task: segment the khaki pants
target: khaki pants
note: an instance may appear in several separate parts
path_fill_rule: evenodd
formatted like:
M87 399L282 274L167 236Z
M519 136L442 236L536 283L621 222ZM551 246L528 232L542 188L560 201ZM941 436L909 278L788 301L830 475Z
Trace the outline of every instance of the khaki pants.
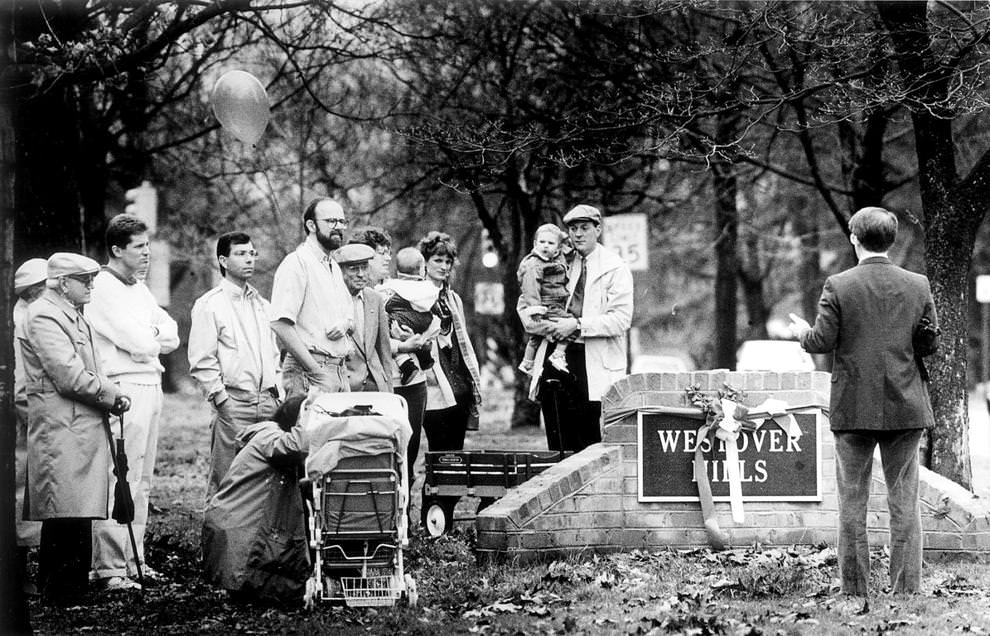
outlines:
M215 494L237 451L236 436L248 425L261 421L270 420L278 407L278 402L269 391L255 392L241 391L227 388L229 398L218 408L213 408L213 418L211 424L211 450L207 492L207 502Z
M163 393L160 385L146 385L120 382L119 386L122 392L131 398L131 409L123 415L125 446L129 467L127 478L134 502L135 518L132 524L138 550L138 559L144 564L144 537L147 521L149 497L157 451L160 417L163 404ZM92 578L99 579L114 576L136 576L137 572L126 525L109 519L93 521L93 533ZM116 482L111 463L109 485L109 514L114 504L114 486ZM115 439L120 435L119 418L111 416L110 423Z

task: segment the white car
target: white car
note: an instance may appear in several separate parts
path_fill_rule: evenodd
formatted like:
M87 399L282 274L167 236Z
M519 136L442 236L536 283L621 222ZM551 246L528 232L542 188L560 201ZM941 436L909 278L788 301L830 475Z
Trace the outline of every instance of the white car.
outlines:
M687 372L691 370L686 362L680 357L668 355L639 355L633 360L629 374L648 373L668 373Z
M743 343L737 351L737 362L736 369L740 371L754 370L785 371L815 371L815 364L810 354L803 350L798 342L787 340L751 340Z

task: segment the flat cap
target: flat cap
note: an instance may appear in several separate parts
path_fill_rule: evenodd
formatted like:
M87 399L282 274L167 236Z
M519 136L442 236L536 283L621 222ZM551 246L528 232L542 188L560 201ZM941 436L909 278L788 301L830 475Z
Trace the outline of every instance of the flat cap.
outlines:
M47 262L47 279L52 280L65 276L79 274L97 274L100 270L100 266L98 262L90 258L80 254L65 252L58 252L51 255Z
M14 289L15 295L19 295L25 290L33 285L44 282L47 278L47 260L39 258L33 258L26 261L19 266L15 272L14 279Z
M376 254L375 250L371 247L367 245L359 243L349 243L339 248L334 254L334 260L340 265L353 265L367 262L374 258Z
M601 212L595 207L586 204L582 204L576 206L566 213L562 221L566 225L576 222L583 221L590 221L601 226L602 218Z

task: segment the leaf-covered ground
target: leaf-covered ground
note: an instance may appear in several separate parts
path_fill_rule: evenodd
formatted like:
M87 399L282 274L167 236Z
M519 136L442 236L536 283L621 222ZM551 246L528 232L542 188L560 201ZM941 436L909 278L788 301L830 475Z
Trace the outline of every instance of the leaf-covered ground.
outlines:
M926 564L923 594L899 598L883 593L888 561L882 547L874 551L873 596L869 606L837 596L834 583L837 572L834 550L824 546L802 546L789 549L677 550L590 555L537 564L477 563L473 552L474 538L471 524L462 520L452 536L430 539L416 532L405 554L407 571L416 579L420 605L370 609L319 606L316 610L236 604L201 579L198 549L208 449L207 410L197 398L169 395L153 500L159 511L151 516L147 540L149 561L167 580L138 594L131 592L100 596L89 606L53 610L31 601L32 623L38 633L205 634L442 634L465 633L498 634L886 634L990 634L990 565L964 562ZM469 445L478 448L543 448L543 437L538 431L509 431L491 422L504 421L501 413L487 413L480 432L469 435ZM478 501L464 499L458 513L466 518Z

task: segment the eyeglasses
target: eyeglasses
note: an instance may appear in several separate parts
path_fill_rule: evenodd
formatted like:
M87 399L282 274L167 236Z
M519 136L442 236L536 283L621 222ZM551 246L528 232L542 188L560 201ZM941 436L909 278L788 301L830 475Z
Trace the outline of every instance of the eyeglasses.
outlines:
M234 250L236 251L231 251L230 256L235 256L240 257L249 256L254 257L258 256L258 252L255 250Z
M66 277L79 282L88 287L93 285L95 277L95 274L70 274Z
M347 226L347 219L342 217L331 217L324 219L318 219L318 221L324 222L332 226Z
M391 255L391 251L389 247L379 247L375 248L376 253L382 256L389 256Z

